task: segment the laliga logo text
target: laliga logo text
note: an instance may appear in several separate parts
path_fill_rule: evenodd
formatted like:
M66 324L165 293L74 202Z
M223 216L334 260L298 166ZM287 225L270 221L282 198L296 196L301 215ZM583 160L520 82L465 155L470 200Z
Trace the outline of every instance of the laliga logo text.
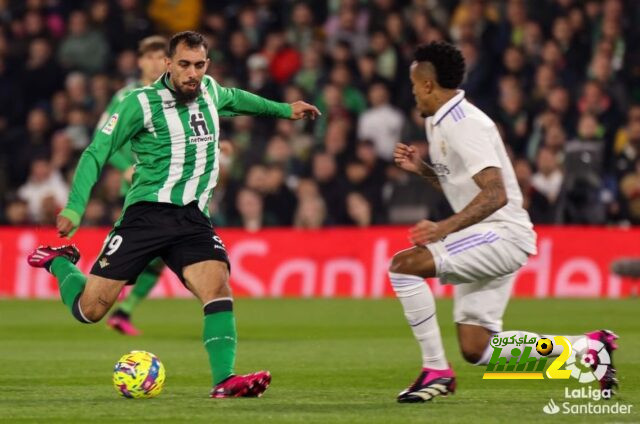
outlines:
M593 414L597 415L602 414L632 414L632 404L623 404L619 402L611 403L612 391L607 389L603 390L598 389L588 386L577 389L570 389L565 386L564 395L565 401L558 405L552 398L542 409L545 414L551 415L560 413L565 414ZM571 403L577 400L588 400L588 403Z

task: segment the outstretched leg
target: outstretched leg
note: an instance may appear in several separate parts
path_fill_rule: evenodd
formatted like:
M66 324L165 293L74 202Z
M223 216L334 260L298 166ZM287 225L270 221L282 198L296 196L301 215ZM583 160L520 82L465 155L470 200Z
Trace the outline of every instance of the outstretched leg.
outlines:
M117 298L120 291L124 285L125 281L112 280L94 275L85 276L75 265L81 256L75 246L64 246L57 248L41 246L28 256L28 261L31 266L45 268L57 278L59 291L63 302L69 309L74 317L79 321L85 323L96 323L106 314Z

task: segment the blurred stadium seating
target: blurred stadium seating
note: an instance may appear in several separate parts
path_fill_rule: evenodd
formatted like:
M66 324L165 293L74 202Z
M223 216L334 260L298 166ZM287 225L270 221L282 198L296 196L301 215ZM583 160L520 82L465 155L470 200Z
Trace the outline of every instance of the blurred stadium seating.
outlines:
M7 225L51 225L66 199L69 181L80 153L88 145L97 120L114 92L137 77L136 46L140 38L195 28L209 37L211 65L208 72L223 85L236 86L264 96L289 102L302 98L319 105L324 117L316 122L293 122L244 117L223 121L222 136L233 143L233 153L224 156L220 182L211 207L214 224L256 229L271 226L314 228L335 225L407 224L424 217L436 219L450 213L445 201L418 179L409 176L389 165L391 147L398 141L412 142L426 153L423 121L414 108L407 68L416 44L444 39L458 44L468 65L464 85L468 98L494 117L510 150L529 211L536 224L640 224L640 2L617 0L415 0L245 1L89 0L85 1L31 0L12 2L0 0L0 222ZM122 202L119 171L107 168L97 186L84 219L84 225L111 225L119 214Z

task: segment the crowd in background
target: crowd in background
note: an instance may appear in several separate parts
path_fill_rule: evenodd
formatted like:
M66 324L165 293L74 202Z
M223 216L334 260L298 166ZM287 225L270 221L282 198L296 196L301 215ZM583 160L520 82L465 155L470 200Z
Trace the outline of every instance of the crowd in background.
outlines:
M451 213L446 200L419 177L406 174L390 163L395 142L413 143L427 159L428 151L423 119L415 109L408 73L415 45L445 39L460 47L468 69L463 85L467 98L496 121L510 152L526 206L535 224L640 224L640 2L619 0L347 0L305 1L97 0L87 1L27 0L23 2L0 2L0 223L12 225L51 225L66 201L74 168L83 149L89 144L97 121L115 91L138 78L136 44L144 36L196 29L208 37L211 64L207 72L223 85L241 88L274 100L290 102L302 99L319 106L323 116L315 121L292 121L245 117L222 119L221 137L233 147L222 152L220 178L210 209L216 226L234 226L254 230L271 226L315 228L331 225L411 224L423 218L438 220ZM88 205L82 225L110 225L118 218L123 203L120 172L107 165Z

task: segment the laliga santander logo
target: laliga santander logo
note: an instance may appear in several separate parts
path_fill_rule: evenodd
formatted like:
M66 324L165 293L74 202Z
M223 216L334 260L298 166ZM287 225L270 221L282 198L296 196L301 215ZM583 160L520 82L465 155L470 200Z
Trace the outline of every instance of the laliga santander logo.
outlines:
M607 370L607 368L611 363L611 358L605 347L604 343L597 340L583 338L573 344L573 355L567 360L565 368L571 371L571 376L577 379L581 383L589 383L603 378Z

